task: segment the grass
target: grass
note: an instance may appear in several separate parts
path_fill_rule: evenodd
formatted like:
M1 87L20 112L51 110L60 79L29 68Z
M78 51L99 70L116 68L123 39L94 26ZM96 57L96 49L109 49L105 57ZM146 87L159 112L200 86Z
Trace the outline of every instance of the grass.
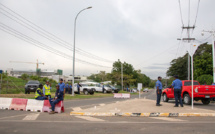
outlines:
M64 100L68 100L79 99L83 99L98 98L109 97L113 97L113 94L111 93L105 93L107 94L101 93L94 93L94 95L84 95L82 92L79 96L79 94L75 94L75 96L71 96L71 94L66 94L64 98ZM30 99L34 99L35 94L34 93L28 94L21 93L19 94L0 94L0 97L15 98L21 98ZM123 91L118 92L121 93L127 93L129 92ZM138 93L131 93L131 95L136 95L140 93ZM55 93L51 93L51 96L54 97L55 95Z

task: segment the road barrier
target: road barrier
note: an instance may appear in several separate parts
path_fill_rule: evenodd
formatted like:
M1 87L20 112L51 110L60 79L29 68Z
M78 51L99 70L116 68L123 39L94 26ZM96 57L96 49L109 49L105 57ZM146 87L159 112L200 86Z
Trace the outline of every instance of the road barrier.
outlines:
M114 98L130 98L130 94L126 93L114 93Z
M43 100L39 100L29 99L28 100L26 108L26 111L31 111L42 112L43 108L44 102Z
M59 113L64 112L64 105L63 101L61 101L55 105L55 112Z
M0 98L0 109L9 109L10 106L12 101L12 98Z
M42 112L50 112L52 110L50 109L51 107L49 100L44 100L44 104L43 107Z
M25 111L26 109L28 99L27 99L13 98L11 104L9 108L11 110L21 110Z

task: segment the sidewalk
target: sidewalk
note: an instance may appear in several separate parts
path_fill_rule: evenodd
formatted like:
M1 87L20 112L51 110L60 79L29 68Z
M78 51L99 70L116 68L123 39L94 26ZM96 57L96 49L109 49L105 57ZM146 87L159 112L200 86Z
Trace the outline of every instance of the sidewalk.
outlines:
M77 111L73 111L69 114L74 115L78 115L99 116L118 116L116 115L125 116L215 116L215 104L210 103L209 105L203 105L199 102L195 102L194 109L191 109L191 105L184 105L184 107L174 107L174 101L171 101L167 103L163 102L161 102L162 106L156 106L155 104L155 100L145 99L129 99L127 100L106 105L104 104L100 106L94 107L87 109L81 109Z

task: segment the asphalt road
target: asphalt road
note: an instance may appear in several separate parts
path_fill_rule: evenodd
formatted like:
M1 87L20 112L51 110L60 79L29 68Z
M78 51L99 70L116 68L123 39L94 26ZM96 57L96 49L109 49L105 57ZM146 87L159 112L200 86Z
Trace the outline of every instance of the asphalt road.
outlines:
M137 134L141 133L173 133L175 134L180 133L185 133L189 134L193 133L208 134L214 134L215 130L215 117L99 117L77 116L71 116L68 114L72 111L72 107L79 107L83 108L92 107L103 103L107 104L116 101L122 101L125 99L114 99L111 97L107 98L88 99L82 100L77 100L65 101L66 112L65 113L50 115L47 113L42 113L22 111L4 110L0 110L0 134L9 134L14 133L21 134L32 133L30 134L46 133L50 133L54 134L61 133L88 134L129 134L133 133ZM145 97L148 99L155 99L155 95L153 91L142 94L141 97ZM134 98L138 98L138 94L131 97Z

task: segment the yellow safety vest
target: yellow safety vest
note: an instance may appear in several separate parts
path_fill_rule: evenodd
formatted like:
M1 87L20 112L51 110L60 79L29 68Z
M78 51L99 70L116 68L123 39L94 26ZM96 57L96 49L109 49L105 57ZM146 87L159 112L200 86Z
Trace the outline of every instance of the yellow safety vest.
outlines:
M51 95L50 90L50 86L47 86L46 83L43 87L45 88L45 95Z
M42 89L39 88L36 90L35 95L35 99L40 96L41 96L41 95L37 93L37 90L40 90L42 94Z

